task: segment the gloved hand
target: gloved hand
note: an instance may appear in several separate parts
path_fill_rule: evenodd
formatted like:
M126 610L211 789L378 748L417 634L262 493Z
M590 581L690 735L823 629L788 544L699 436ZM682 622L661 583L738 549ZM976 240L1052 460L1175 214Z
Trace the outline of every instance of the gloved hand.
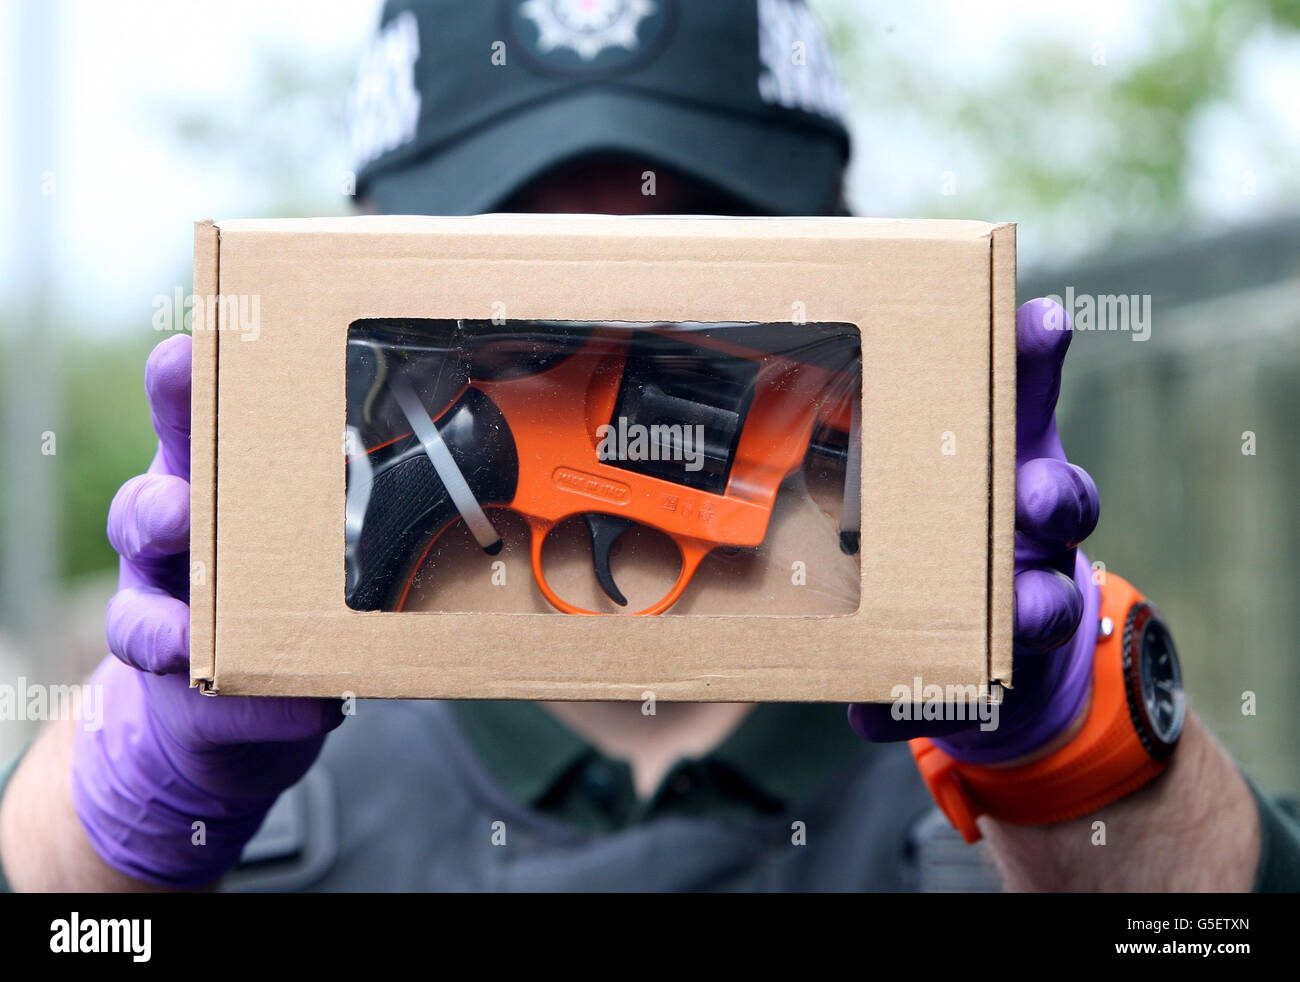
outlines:
M343 720L339 701L314 699L206 697L189 687L188 658L190 364L192 339L184 335L166 339L151 352L144 379L160 447L147 474L127 480L114 498L108 517L108 538L121 557L118 590L107 607L106 634L111 654L99 665L90 682L102 686L103 728L77 731L71 766L73 802L90 842L105 862L122 872L157 885L187 889L212 882L235 863L278 795L300 778L319 753L325 734Z
M978 720L952 720L894 719L891 704L860 704L849 707L850 724L862 738L880 743L929 735L954 758L973 763L990 763L1014 759L1038 749L1065 730L1081 712L1090 693L1092 660L1100 599L1087 558L1075 547L1093 531L1099 516L1098 492L1089 474L1065 459L1054 416L1061 383L1061 368L1073 333L1067 313L1051 300L1037 299L1024 304L1017 313L1017 469L1016 473L1013 688L1005 691L996 729L981 732Z

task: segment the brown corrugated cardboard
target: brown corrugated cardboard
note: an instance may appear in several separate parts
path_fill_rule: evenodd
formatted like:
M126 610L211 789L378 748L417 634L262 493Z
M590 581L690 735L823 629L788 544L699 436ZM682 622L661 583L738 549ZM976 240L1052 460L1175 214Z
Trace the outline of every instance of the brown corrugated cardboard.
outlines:
M191 397L191 580L190 595L191 677L210 678L214 675L216 522L216 426L217 332L205 329L203 304L196 303L192 310L193 344ZM211 221L196 223L194 254L194 297L218 297L219 275L219 238L217 229Z
M1012 224L1001 224L992 229L991 367L992 493L990 504L990 681L1010 685L1012 673L1013 588L1014 558L1016 399L1016 227Z
M488 216L476 218L383 217L206 223L196 229L195 295L219 297L195 323L192 560L203 574L192 593L191 677L197 685L222 694L555 699L638 699L760 701L888 701L896 684L979 685L1010 680L1015 396L1015 228L968 222L843 219L642 219L589 216ZM510 318L594 321L790 321L795 309L810 322L848 322L862 331L862 528L857 611L849 614L775 614L757 590L751 615L713 616L702 596L682 616L588 617L543 613L393 613L349 610L342 590L344 381L347 328L357 319L490 317L503 302Z

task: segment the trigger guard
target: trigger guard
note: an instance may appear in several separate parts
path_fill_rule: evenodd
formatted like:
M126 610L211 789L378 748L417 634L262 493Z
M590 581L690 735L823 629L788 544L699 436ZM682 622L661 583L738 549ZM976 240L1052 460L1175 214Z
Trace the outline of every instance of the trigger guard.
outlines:
M530 558L535 583L549 604L561 613L594 616L651 616L663 613L674 605L681 597L702 561L713 548L712 543L702 543L692 539L683 539L665 532L677 548L681 559L681 568L673 585L665 595L649 607L636 611L609 612L589 610L570 603L558 595L548 583L543 570L542 551L545 539L558 524L526 516L532 535Z

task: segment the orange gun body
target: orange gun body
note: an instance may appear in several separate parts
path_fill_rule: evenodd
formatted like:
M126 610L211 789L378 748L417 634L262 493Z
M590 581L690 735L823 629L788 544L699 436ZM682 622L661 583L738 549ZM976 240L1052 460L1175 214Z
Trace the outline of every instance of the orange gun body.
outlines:
M670 608L681 596L704 557L718 545L755 547L765 539L779 485L803 463L816 422L837 407L823 405L832 389L827 369L777 355L745 355L759 363L755 392L735 452L725 492L717 494L636 472L599 457L600 429L612 421L624 372L626 344L598 332L577 353L546 372L511 381L473 383L499 405L515 437L519 455L518 488L509 507L525 517L532 531L531 562L536 583L550 604L565 613L594 613L569 604L548 586L542 564L542 544L552 527L577 514L595 512L610 514L662 531L674 539L682 558L680 573L669 593L638 614L658 614Z

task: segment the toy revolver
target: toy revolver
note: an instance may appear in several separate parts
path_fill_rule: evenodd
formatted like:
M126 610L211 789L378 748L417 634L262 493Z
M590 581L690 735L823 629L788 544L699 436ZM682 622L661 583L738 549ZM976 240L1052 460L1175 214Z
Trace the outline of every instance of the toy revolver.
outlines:
M620 607L628 604L610 572L610 551L621 534L637 523L665 533L675 542L682 562L675 583L660 600L637 614L662 614L682 596L702 560L716 547L758 547L766 536L778 488L811 451L846 462L846 495L840 547L857 551L857 415L860 357L856 331L810 333L796 354L780 353L790 342L790 324L697 325L698 329L558 325L549 344L525 351L518 334L466 340L467 322L456 322L459 339L449 350L470 352L454 366L384 358L400 348L376 346L381 364L369 372L368 406L384 394L396 435L349 457L347 517L346 601L355 610L401 610L416 572L439 534L462 520L487 554L502 548L486 509L505 507L524 517L531 531L530 559L535 583L551 606L564 613L597 613L569 604L548 585L542 561L543 543L559 522L581 515L590 533L595 576L606 595ZM437 405L414 391L421 381Z

